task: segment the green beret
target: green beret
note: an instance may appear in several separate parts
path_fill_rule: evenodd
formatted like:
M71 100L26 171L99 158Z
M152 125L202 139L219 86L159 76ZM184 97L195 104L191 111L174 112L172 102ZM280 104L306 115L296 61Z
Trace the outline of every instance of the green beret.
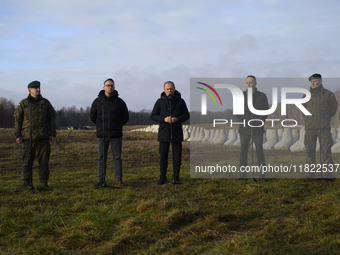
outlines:
M311 81L311 79L321 79L322 78L321 74L318 74L316 73L314 74L309 77L309 81Z
M28 88L40 87L40 82L38 81L32 81L32 82L28 84Z

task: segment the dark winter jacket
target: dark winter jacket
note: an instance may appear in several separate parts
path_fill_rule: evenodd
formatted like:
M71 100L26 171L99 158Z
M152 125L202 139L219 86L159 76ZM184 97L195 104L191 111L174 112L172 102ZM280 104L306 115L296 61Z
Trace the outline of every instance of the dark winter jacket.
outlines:
M172 126L172 134L173 142L183 142L183 136L182 123L189 119L190 115L185 102L181 97L181 95L176 89L173 98L170 100L167 98L165 92L161 92L161 97L157 100L152 111L151 119L157 122L159 122L158 139L159 142L171 142L171 124ZM178 118L178 122L172 123L172 124L164 122L164 118L170 116ZM171 114L170 111L170 104L171 106Z
M27 98L22 100L19 104L16 110L14 115L15 121L15 134L16 138L20 137L24 140L30 140L30 135L31 129L32 127L32 141L35 141L43 139L49 139L50 136L55 137L56 135L56 116L55 111L50 102L46 99L39 95L36 101L30 94Z
M337 110L337 106L338 104L333 93L325 88L324 89L322 85L318 88L314 89L310 88L311 98L307 103L303 104L305 107L312 115L308 116L305 116L305 126L306 130L313 129L319 129L319 124L321 124L321 129L330 129L330 120L335 114Z
M258 115L254 114L249 110L248 105L247 90L243 92L244 96L244 115L238 115L236 116L239 122L243 122L244 119L245 121L245 125L241 124L240 126L239 124L239 132L240 134L244 134L251 135L251 133L254 135L259 135L264 133L264 125L261 126L262 122L260 121L251 121L249 124L252 126L257 126L255 127L251 127L248 125L248 121L252 119L259 119L263 121L263 122L267 119L268 115ZM255 109L260 110L268 110L269 108L267 96L263 93L259 91L255 87L255 91L253 94L253 105Z
M118 138L122 137L122 126L126 124L129 119L129 115L127 107L125 103L122 99L118 97L118 93L115 89L112 96L108 98L105 94L105 90L101 90L98 95L98 96L93 102L91 107L90 116L92 122L96 124L97 134L97 138L103 138L103 134L107 138ZM103 118L103 112L104 114L104 121Z

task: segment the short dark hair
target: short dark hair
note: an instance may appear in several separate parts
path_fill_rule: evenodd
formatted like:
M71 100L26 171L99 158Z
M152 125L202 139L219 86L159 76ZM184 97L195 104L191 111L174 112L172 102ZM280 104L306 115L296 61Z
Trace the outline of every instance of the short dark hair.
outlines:
M256 83L256 77L253 75L248 75L247 78L250 77L250 78L254 78L254 79Z
M174 82L170 81L166 81L163 86L163 87L167 84L172 84L175 89L175 85Z
M109 81L113 82L113 86L115 84L113 79L109 78L104 81L104 86L106 82Z

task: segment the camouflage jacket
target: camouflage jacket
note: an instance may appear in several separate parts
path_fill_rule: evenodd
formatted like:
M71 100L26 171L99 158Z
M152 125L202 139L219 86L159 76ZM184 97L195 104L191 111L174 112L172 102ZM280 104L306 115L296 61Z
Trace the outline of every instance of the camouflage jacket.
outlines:
M42 139L47 139L51 136L56 137L56 116L54 108L48 100L44 98L40 95L36 100L29 95L27 98L22 100L15 111L14 117L15 121L15 134L16 138L20 137L24 140L30 140L31 123L32 125L32 141L36 141Z
M311 129L318 129L321 121L321 129L330 129L330 120L335 114L337 110L337 106L338 104L334 94L330 91L326 89L321 85L319 89L310 89L311 98L308 102L303 104L305 107L312 115L308 116L305 116L305 126L306 130Z

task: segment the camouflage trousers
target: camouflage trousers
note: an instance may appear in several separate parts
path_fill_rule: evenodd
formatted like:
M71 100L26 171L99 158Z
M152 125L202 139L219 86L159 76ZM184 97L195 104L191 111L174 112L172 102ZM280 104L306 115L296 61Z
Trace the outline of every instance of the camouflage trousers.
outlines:
M30 150L30 140L23 140L23 163L22 180L23 184L30 184L31 180L33 163L36 156L39 164L39 182L47 184L49 177L50 172L48 162L49 164L50 152L51 154L49 139L41 139L43 140L33 141L32 144L32 150Z
M333 144L333 141L331 133L329 129L321 129L321 138L320 135L320 131L317 129L314 130L306 130L304 142L306 149L307 155L306 160L306 164L316 164L316 147L317 137L319 137L319 140L322 159L322 162L318 162L318 164L334 164L332 159L331 148ZM324 177L328 178L330 174L331 173L324 173ZM314 175L311 172L310 175Z

